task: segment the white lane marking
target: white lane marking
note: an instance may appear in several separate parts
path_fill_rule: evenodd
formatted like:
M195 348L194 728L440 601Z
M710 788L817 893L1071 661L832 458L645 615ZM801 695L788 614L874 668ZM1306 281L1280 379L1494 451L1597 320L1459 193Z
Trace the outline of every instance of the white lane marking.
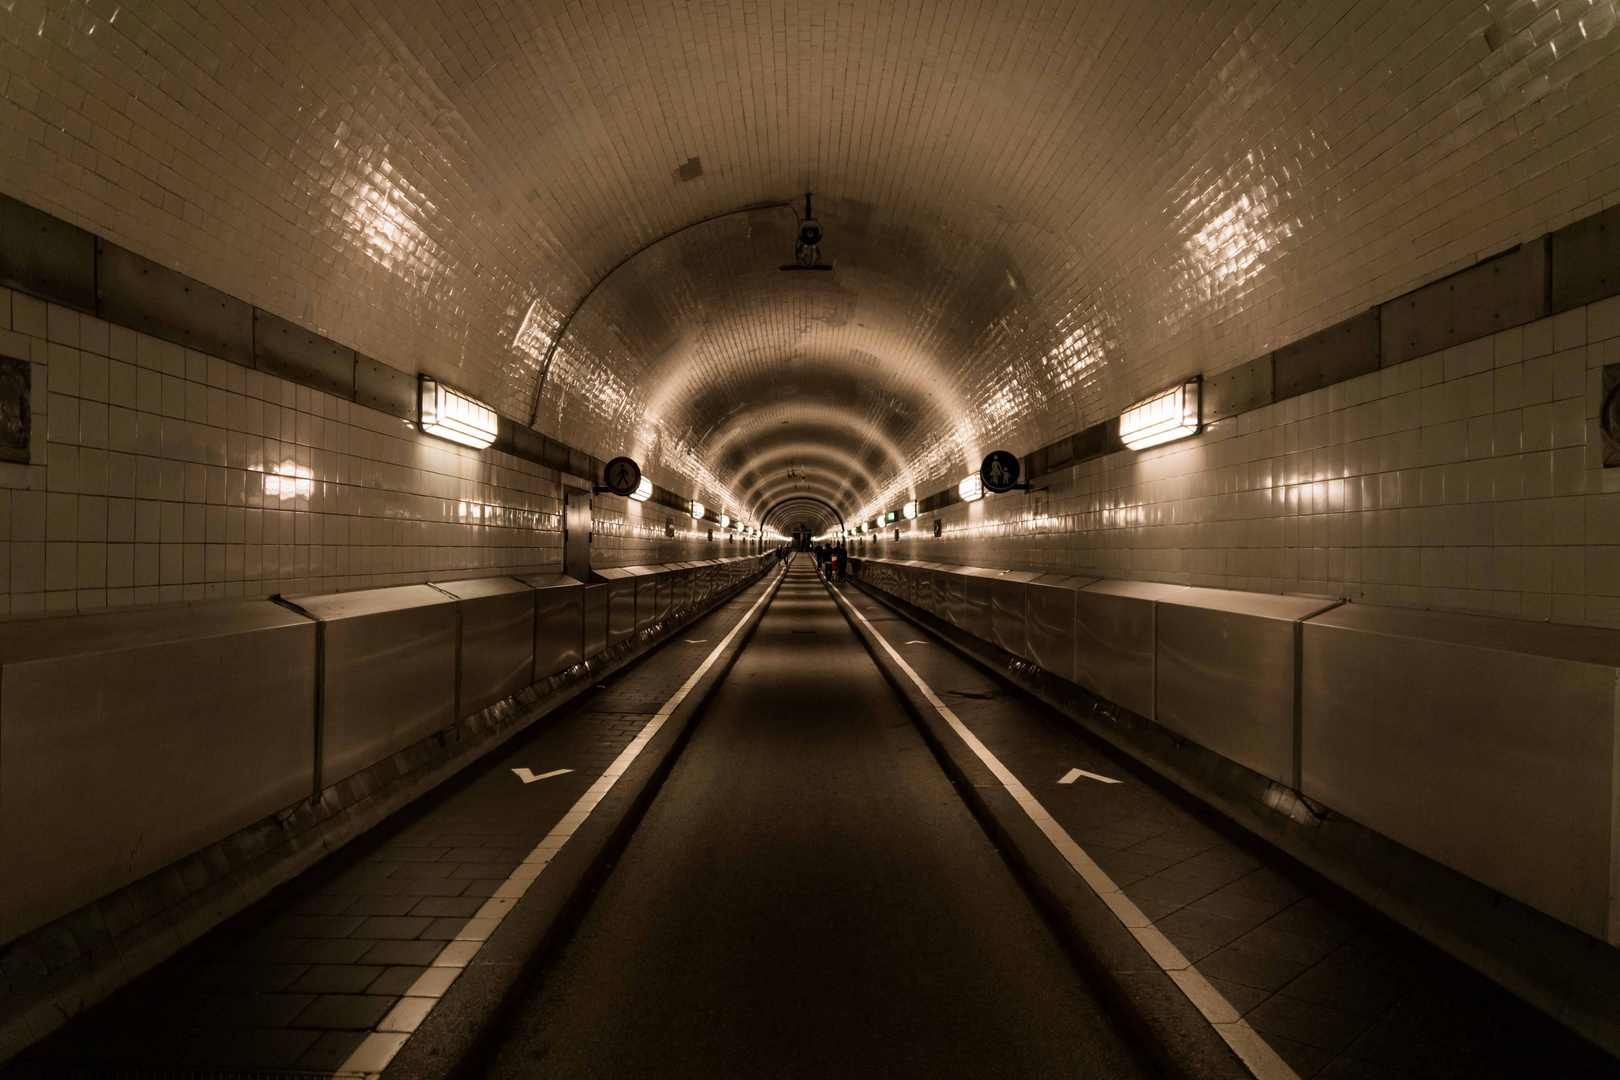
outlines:
M337 1070L338 1075L376 1076L382 1072L527 890L625 772L668 719L712 667L728 645L772 593L769 587L647 724L476 913L456 939L446 944L427 971L418 978L402 999Z
M909 645L924 645L929 643L922 640L911 640L904 643L904 644Z
M1179 949L1162 934L1128 896L1122 893L1105 871L1096 864L1005 765L973 734L852 603L835 593L837 600L866 627L962 740L992 772L1027 815L1175 983L1258 1080L1300 1080L1297 1074L1241 1016L1216 988L1189 963Z
M695 644L704 643L709 639L682 639L686 642Z
M566 768L553 770L542 774L535 774L527 768L514 768L510 770L526 785L542 780L572 772L574 770Z
M1072 784L1077 780L1083 777L1109 784L1117 784L1121 781L1076 768L1072 768L1056 783L1065 785Z

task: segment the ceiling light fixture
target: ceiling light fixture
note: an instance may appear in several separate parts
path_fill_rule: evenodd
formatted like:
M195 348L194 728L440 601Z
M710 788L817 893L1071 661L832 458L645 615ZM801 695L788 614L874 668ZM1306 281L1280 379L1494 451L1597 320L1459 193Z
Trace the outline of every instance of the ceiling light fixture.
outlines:
M1195 379L1179 384L1132 405L1120 416L1120 436L1123 443L1132 450L1140 450L1197 434L1200 428L1201 382Z

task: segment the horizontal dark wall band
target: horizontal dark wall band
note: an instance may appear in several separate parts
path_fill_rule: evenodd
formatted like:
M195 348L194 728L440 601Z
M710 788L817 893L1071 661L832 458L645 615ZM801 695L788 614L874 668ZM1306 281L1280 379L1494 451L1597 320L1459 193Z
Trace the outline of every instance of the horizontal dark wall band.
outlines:
M12 198L0 194L0 285L77 311L413 422L418 418L417 376L365 355ZM603 462L594 457L500 416L502 431L494 445L501 451L546 467L589 479L599 477ZM690 501L673 492L655 488L654 501L683 509Z

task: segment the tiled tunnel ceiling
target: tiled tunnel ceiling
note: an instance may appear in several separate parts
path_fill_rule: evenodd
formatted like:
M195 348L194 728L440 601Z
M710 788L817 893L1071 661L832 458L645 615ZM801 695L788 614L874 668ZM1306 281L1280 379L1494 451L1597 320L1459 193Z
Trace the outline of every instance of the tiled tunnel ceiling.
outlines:
M598 456L639 453L654 479L745 517L794 494L824 499L847 515L884 508L957 479L992 445L1023 452L1116 413L1134 397L1192 372L1216 373L1447 271L1612 202L1620 188L1616 0L1150 3L876 2L563 3L283 0L218 5L176 0L18 0L1 6L0 188L372 355L444 378ZM832 273L790 273L794 212L781 206L719 218L631 255L663 235L746 206L795 202L813 190ZM582 308L558 347L536 406L540 362L567 311L628 256Z

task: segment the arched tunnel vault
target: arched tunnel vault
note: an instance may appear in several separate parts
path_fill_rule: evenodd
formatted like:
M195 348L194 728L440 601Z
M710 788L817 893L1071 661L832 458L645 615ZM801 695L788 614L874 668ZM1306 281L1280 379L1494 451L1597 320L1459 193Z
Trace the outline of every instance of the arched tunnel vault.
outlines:
M1482 142L1471 126L1491 117L1493 149L1525 176L1557 175L1581 134L1543 132L1554 116L1606 118L1616 106L1584 73L1613 70L1620 35L1566 28L1535 96L1504 98L1519 60L1481 44L1503 6L1379 0L1349 8L1272 1L950 5L720 0L694 8L639 0L469 7L456 4L263 0L219 21L199 48L148 48L172 24L158 0L132 0L112 16L93 0L68 0L1 13L9 71L47 70L61 56L98 77L75 88L85 107L8 126L6 192L375 358L436 376L598 458L633 452L658 484L749 515L773 496L771 428L832 442L821 497L872 512L958 480L992 446L1023 453L1119 412L1135 398L1191 374L1215 375L1457 267L1564 223L1546 215L1614 201L1620 182L1612 170L1538 198L1546 214L1505 213L1491 184L1457 184L1471 157L1425 149ZM794 211L740 207L801 202L808 189L824 227L823 272L779 272L793 257ZM1392 188L1388 164L1421 106L1423 138ZM1344 42L1402 42L1377 64ZM1445 86L1432 85L1435 56L1449 57ZM20 89L5 99L27 113L36 94Z

